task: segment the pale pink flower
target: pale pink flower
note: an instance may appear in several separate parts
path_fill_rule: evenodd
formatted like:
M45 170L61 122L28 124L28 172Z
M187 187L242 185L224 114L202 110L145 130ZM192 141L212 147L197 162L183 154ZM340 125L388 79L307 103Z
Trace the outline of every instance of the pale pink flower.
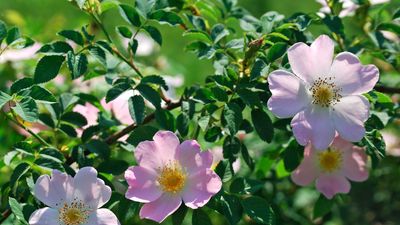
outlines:
M32 214L29 220L29 225L116 225L120 224L114 213L107 209L101 207L108 202L111 196L111 188L105 185L104 181L97 177L97 171L92 167L85 167L78 171L74 178L67 174L53 169L51 178L47 175L41 175L35 183L34 192L36 198L48 206L37 210Z
M222 184L221 180L215 172L210 169L212 164L212 154L208 151L201 152L199 144L194 140L188 140L181 143L175 134L169 131L159 131L154 136L152 141L145 141L140 143L135 150L135 157L139 166L130 167L124 174L129 186L125 196L129 199L135 201L145 203L139 213L141 218L146 218L160 223L179 208L183 201L187 207L194 209L204 206L211 198L214 195L220 191Z
M214 170L223 159L224 159L223 154L223 148L221 147L216 147L211 150L213 157L212 167ZM241 167L241 163L240 158L238 158L233 162L232 166L234 173L240 172L239 171Z
M361 140L365 133L364 123L369 116L369 102L362 94L372 90L379 78L379 71L375 65L362 65L357 56L349 52L343 52L339 54L332 60L334 52L334 43L327 35L321 35L309 46L303 43L295 43L288 51L288 57L293 73L282 70L277 70L271 73L268 78L269 85L272 95L268 102L268 107L278 118L286 118L293 117L291 124L295 138L302 145L306 145L310 140L317 149L326 149L334 139L336 130L341 137L349 141L354 142Z
M85 105L82 105L78 104L74 106L73 111L79 113L86 118L87 122L87 125L76 129L78 136L81 136L82 134L85 129L91 126L97 125L98 115L98 114L100 111L99 109L90 103L86 102Z
M304 152L304 158L300 165L291 175L293 182L301 186L306 186L310 184L315 180L316 187L326 198L330 199L338 193L349 193L351 185L348 180L360 182L365 181L368 177L367 159L368 159L364 149L336 136L336 137L331 146L325 151L319 151L315 150L311 143L306 146Z
M34 58L35 55L37 51L41 48L41 44L37 43L33 44L33 45L26 48L20 49L10 49L3 52L0 56L0 63L3 63L8 61L13 62L17 62Z
M386 151L387 155L390 155L396 157L400 157L400 141L398 137L398 136L391 132L387 131L382 131L381 133L386 145Z
M128 102L131 97L135 94L133 90L128 90L130 91L126 91L112 101L108 103L105 102L105 99L102 99L101 103L105 109L109 110L114 116L118 121L125 125L129 125L133 123L134 123L129 111L129 104Z
M339 17L344 17L353 15L354 13L359 7L353 0L340 0L338 1L343 3L342 7L343 6L342 10L339 14ZM332 12L331 11L327 3L327 0L315 0L322 5L322 9L321 7L320 11L322 13L328 14ZM385 3L391 1L389 0L370 0L371 5L375 5ZM324 16L324 14L321 15Z

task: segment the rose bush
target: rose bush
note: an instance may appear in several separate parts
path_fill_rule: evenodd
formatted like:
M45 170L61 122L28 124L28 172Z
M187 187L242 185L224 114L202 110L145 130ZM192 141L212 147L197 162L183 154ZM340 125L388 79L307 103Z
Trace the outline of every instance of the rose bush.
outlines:
M364 212L348 203L367 205L372 210L393 198L393 206L387 217L354 215L354 219L342 216L343 224L391 224L398 224L398 185L390 186L384 175L398 171L398 161L385 161L386 150L395 159L398 141L395 132L398 125L399 111L397 83L400 69L400 9L397 1L367 1L316 0L323 8L312 13L297 13L287 16L271 10L256 18L235 0L186 1L182 0L69 0L69 6L85 16L85 26L58 30L58 38L39 42L25 35L19 28L0 21L0 75L15 72L0 81L0 134L6 138L0 164L0 223L42 225L185 224L325 224L346 209ZM186 39L186 45L177 45L194 56L195 63L212 62L213 72L196 71L204 74L205 80L198 84L186 85L185 81L192 76L169 68L172 59L163 56L158 48L169 49L165 37L170 29ZM358 195L374 189L368 202ZM388 188L380 194L378 185L381 180ZM382 129L386 139L391 139L388 151L381 133ZM21 134L12 139L6 137L15 131ZM178 68L189 66L181 63Z

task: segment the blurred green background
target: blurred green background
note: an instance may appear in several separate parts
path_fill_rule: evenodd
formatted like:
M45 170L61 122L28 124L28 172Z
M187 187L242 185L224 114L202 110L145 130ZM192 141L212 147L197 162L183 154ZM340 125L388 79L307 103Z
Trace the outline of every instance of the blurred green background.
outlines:
M350 225L400 225L400 158L388 156L377 170L372 171L371 177L367 182L359 184L353 184L351 194L341 199L341 204L334 207L332 212L323 220L311 220L312 210L318 194L313 188L298 188L287 178L280 180L277 184L278 191L273 201L280 203L280 214L284 215L284 225L301 224ZM49 42L58 38L56 33L63 29L76 29L90 22L90 18L72 5L66 0L0 0L0 19L5 21L9 25L14 25L20 27L23 33L38 42L43 43ZM213 73L212 62L204 60L200 61L191 53L185 52L183 47L187 41L181 35L182 31L175 27L163 26L161 30L163 34L163 46L150 56L143 57L143 61L151 63L160 63L164 60L168 62L163 71L167 75L182 75L186 86L196 83L204 83L204 77ZM289 16L296 12L316 12L320 6L313 0L239 0L239 4L243 6L258 17L268 11L277 11L282 14ZM4 118L0 118L0 156L6 154L14 143L22 139L6 122ZM114 26L120 23L120 16L114 16L118 13L114 10L106 13L103 19L114 37L116 36ZM2 65L0 72L0 80L6 80L12 72L7 69L7 65ZM223 220L213 212L212 215L214 224L224 224ZM0 170L0 184L8 179L8 173ZM142 224L153 224L148 221ZM134 2L125 0L124 2L132 3Z

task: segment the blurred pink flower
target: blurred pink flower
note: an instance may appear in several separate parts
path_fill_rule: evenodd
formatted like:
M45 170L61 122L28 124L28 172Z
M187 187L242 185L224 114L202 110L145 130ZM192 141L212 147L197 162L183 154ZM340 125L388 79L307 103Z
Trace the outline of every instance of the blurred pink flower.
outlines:
M340 0L338 1L343 3L343 8L341 12L339 13L339 17L344 17L353 15L354 13L359 7L353 0ZM321 7L320 11L322 13L328 14L332 12L331 11L327 3L327 0L315 0L322 5L322 9ZM371 5L373 5L385 3L391 1L389 0L370 0Z
M20 49L10 49L3 52L0 56L0 63L3 63L8 61L15 62L26 60L34 58L35 55L37 51L41 48L41 44L37 43L36 43L31 46L26 48Z
M107 209L101 209L102 206L109 201L112 192L110 187L106 186L103 180L97 178L97 171L92 167L85 167L78 171L74 178L67 174L57 170L53 170L51 178L47 175L40 176L36 182L34 189L34 193L36 198L48 206L44 208L34 211L29 220L30 225L89 225L115 225L120 224L114 213Z
M367 157L364 149L354 145L338 136L337 135L329 149L322 151L316 151L311 143L306 146L304 152L304 159L297 169L291 175L293 182L301 186L306 186L310 184L315 180L316 182L316 187L326 198L331 199L336 193L349 193L351 184L348 180L356 181L359 182L364 181L368 178Z
M134 123L129 111L129 107L128 100L134 95L134 91L132 90L128 90L130 91L126 91L123 93L118 97L112 101L108 103L105 102L105 99L102 99L101 103L105 109L109 110L114 116L120 122L125 125L129 125L133 123Z
M145 141L140 143L135 150L135 157L139 166L130 167L124 174L129 186L125 196L129 199L135 201L145 203L140 212L140 217L150 219L160 223L179 208L183 200L186 206L193 209L204 206L221 188L222 184L220 179L216 173L210 169L212 164L212 154L208 151L201 152L199 144L194 140L188 140L181 143L175 134L169 131L159 131L154 136L152 141Z
M398 137L394 134L390 132L386 131L382 131L381 133L386 145L386 153L389 155L397 157L400 157L400 141Z
M277 70L271 73L268 78L269 85L272 95L268 102L268 107L278 118L286 118L293 117L291 124L297 142L305 146L310 140L317 149L326 149L334 139L336 131L346 140L353 142L361 140L365 133L364 123L369 116L369 102L362 94L372 90L379 78L379 71L375 65L362 65L357 56L349 52L343 52L339 54L332 60L334 52L334 43L327 35L321 35L309 46L303 43L295 43L288 51L288 57L293 73L282 70Z
M224 159L223 154L223 148L221 147L216 147L211 150L213 157L212 167L214 170L223 159ZM234 173L236 173L240 170L241 164L240 158L237 158L232 165Z

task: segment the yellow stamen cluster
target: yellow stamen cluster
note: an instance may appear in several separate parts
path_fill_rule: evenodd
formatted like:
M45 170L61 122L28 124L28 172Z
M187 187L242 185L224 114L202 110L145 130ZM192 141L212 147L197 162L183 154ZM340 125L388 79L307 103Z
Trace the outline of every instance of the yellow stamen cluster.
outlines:
M160 184L161 189L165 192L167 192L175 194L181 191L184 187L187 175L178 162L169 162L165 167L161 169L160 175L158 179L158 183Z
M62 206L59 210L59 221L63 223L61 224L68 225L81 225L86 223L88 218L89 213L89 209L80 201L75 200L75 201L70 204L64 203L63 208Z
M333 149L329 149L322 152L318 153L318 157L319 165L322 171L330 173L339 170L342 165L342 161L343 159L342 154L343 153L338 150Z
M337 88L337 87L334 82L332 82L333 78L331 77L327 77L325 78L318 78L313 84L310 89L309 89L312 95L313 99L312 103L318 105L322 107L328 107L335 104L340 101L341 97L342 97L339 93L341 88Z

